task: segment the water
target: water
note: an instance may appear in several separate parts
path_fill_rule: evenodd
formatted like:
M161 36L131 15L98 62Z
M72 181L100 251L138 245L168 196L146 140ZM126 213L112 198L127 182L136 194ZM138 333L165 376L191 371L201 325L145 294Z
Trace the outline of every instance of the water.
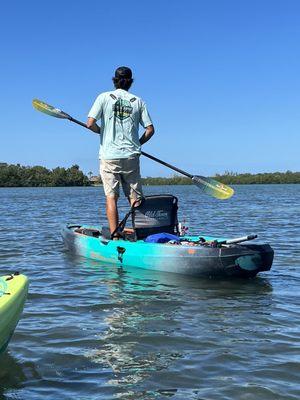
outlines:
M262 241L270 242L275 250L275 260L271 271L251 280L197 280L173 274L156 273L137 269L121 270L86 259L76 258L64 251L59 232L61 226L67 222L105 223L103 188L36 188L0 189L0 275L19 270L30 277L30 292L24 313L7 352L0 359L0 399L80 399L84 400L107 399L193 399L217 400L300 399L300 394L300 271L299 220L300 185L236 186L236 195L228 201L218 201L203 194L195 187L146 187L146 193L172 193L179 197L181 206L180 217L190 225L191 231L223 236L238 236L256 232ZM121 199L121 209L125 211L125 200Z

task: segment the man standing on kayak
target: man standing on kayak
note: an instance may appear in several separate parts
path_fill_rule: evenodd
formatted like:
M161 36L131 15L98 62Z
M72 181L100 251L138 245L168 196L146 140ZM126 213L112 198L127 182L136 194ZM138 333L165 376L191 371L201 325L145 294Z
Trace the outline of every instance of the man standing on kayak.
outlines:
M154 134L154 127L146 106L142 99L128 92L133 82L131 69L127 67L120 67L116 69L113 81L115 87L115 91L105 92L100 94L95 101L88 115L87 127L100 135L100 173L106 197L106 209L110 232L113 233L117 227L119 222L117 203L119 195L120 184L125 195L129 200L131 204L142 197L142 189L140 171L140 163L139 159L141 151L141 146L149 140ZM144 133L139 139L139 123L146 129ZM101 118L100 127L95 123Z

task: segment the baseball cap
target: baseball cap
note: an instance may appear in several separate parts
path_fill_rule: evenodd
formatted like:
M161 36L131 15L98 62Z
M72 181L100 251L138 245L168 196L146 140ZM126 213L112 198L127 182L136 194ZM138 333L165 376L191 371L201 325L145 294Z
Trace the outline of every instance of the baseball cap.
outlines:
M120 66L122 67L118 67L115 72L115 78L124 78L131 79L132 77L132 72L130 68L125 66Z

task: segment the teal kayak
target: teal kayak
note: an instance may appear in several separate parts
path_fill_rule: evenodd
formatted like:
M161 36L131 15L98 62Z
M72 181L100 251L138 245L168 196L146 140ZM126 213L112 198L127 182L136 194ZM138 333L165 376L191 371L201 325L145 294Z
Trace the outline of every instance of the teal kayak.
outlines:
M4 276L0 277L0 354L4 352L14 332L16 326L20 318L27 295L28 291L28 280L26 276L14 274L14 275Z
M214 277L219 276L226 277L252 277L260 272L270 270L272 264L274 252L269 244L254 244L244 241L251 237L243 238L239 240L232 240L202 235L180 237L180 243L149 243L143 240L112 240L104 235L102 228L83 225L66 225L61 232L66 249L77 255L100 261L107 265L112 264L124 268L132 267L187 275L197 277Z

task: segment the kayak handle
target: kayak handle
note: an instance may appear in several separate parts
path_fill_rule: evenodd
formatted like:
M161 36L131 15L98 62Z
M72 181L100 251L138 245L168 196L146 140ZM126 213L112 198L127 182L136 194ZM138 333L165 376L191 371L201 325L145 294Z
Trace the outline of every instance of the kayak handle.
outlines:
M239 243L256 239L258 236L259 235L252 234L250 235L238 238L230 239L218 242L218 244L234 244Z

